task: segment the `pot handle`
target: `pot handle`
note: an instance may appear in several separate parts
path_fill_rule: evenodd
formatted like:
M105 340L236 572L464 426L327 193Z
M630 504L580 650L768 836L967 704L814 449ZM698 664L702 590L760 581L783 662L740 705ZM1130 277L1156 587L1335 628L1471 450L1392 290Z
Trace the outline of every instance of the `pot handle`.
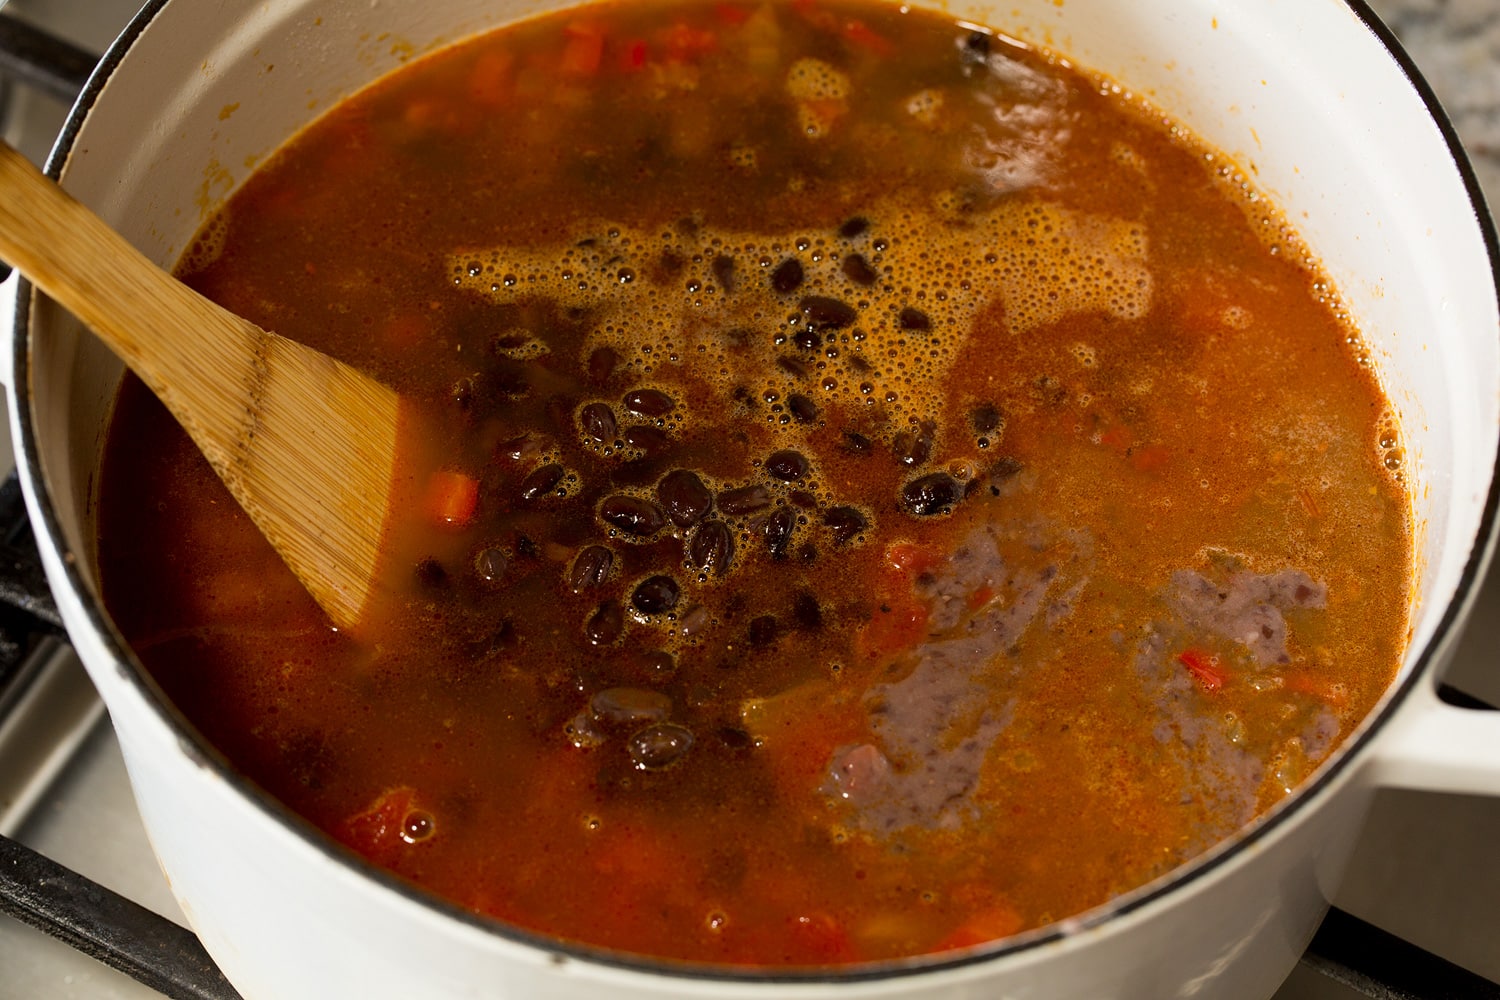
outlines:
M1439 698L1435 682L1430 677L1417 684L1374 745L1370 762L1374 783L1384 787L1500 797L1500 713L1489 706L1468 708L1450 704Z

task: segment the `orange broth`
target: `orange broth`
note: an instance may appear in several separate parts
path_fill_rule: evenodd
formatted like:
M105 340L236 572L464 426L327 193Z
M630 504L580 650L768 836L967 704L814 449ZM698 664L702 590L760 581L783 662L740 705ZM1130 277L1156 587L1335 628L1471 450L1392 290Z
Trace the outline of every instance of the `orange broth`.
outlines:
M271 158L213 218L180 267L185 280L238 313L366 369L425 407L431 431L403 462L414 497L391 541L398 598L358 639L333 631L156 402L132 379L122 387L102 470L99 552L107 606L151 674L227 759L313 824L394 873L478 913L588 945L697 962L805 966L889 959L974 945L1083 911L1183 864L1282 798L1339 745L1392 679L1405 642L1412 527L1394 419L1337 299L1293 232L1230 163L1135 96L996 32L875 3L652 2L589 6L529 21L423 58L336 107Z

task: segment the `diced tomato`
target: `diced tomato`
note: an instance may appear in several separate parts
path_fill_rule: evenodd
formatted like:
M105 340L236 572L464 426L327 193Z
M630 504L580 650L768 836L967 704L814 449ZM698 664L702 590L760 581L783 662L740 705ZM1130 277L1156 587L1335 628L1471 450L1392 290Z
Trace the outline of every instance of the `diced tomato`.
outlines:
M1207 692L1215 692L1222 688L1228 678L1228 673L1221 665L1219 657L1196 648L1189 648L1180 653L1177 658Z
M1129 454L1129 461L1132 467L1143 472L1153 473L1162 471L1169 463L1171 456L1171 450L1164 445L1152 444L1133 448Z
M581 76L591 76L597 72L601 63L605 40L604 30L598 24L588 21L575 21L564 29L565 41L558 68L564 75Z
M637 71L643 69L649 61L649 51L645 40L635 39L626 44L621 55L621 68L627 71Z
M808 964L825 964L850 961L857 957L847 932L841 923L826 912L813 912L791 918L791 950L795 961Z
M936 551L907 542L895 542L887 549L886 558L887 565L903 577L908 583L924 573L929 572L941 562L941 557Z
M472 521L477 509L479 484L477 480L465 473L441 469L430 478L426 495L426 510L431 520L439 526L458 528L465 527Z
M879 56L888 56L894 52L895 48L893 43L867 26L864 22L857 20L851 20L845 23L843 33L846 38L857 46Z
M1129 430L1122 425L1115 424L1100 434L1100 443L1116 451L1124 452L1130 445L1132 438Z
M715 12L718 19L726 25L739 26L749 19L751 12L743 7L725 3L720 3L715 5Z
M381 336L389 346L401 349L413 348L424 342L431 331L431 322L420 313L403 313L388 318L382 325L380 329Z
M415 797L415 790L407 785L384 791L367 809L345 820L340 838L352 848L376 863L390 863L403 844L402 828L406 818L412 811Z

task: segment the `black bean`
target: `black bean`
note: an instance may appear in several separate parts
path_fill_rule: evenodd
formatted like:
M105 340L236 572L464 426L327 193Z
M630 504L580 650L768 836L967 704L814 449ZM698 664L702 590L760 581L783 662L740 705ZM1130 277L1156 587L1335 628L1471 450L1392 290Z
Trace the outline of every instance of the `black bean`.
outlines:
M724 746L732 750L741 750L751 748L754 744L754 738L746 731L736 727L726 726L720 728L716 733Z
M717 503L720 510L731 516L739 516L759 511L770 505L771 499L769 492L764 486L754 484L747 486L723 491L718 494Z
M806 296L799 302L799 307L808 326L817 330L842 329L853 324L859 316L855 308L840 300L825 296Z
M861 254L850 254L843 259L841 269L845 276L855 283L865 286L873 285L878 279L878 274Z
M624 626L624 611L616 601L608 600L601 603L585 625L585 636L592 645L609 645L621 636Z
M781 263L772 271L771 278L772 288L778 293L787 294L796 290L803 283L804 275L802 264L796 258L788 258Z
M800 361L792 357L784 356L777 359L777 366L787 373L792 375L797 378L805 378L808 373L807 367Z
M763 525L762 532L769 552L774 559L780 560L785 558L797 517L790 508L781 508L770 515Z
M658 485L657 495L669 518L679 527L686 528L696 523L707 515L712 505L712 495L699 476L692 471L679 469L665 475Z
M685 609L679 614L678 629L680 635L685 638L690 638L699 634L713 622L708 608L702 605L696 605Z
M630 447L638 450L649 456L657 456L670 449L671 442L666 432L659 428L648 426L633 426L626 429L623 436L625 441Z
M995 481L1005 481L1019 473L1023 467L1022 463L1017 459L1011 456L1002 456L991 465L988 471L988 476Z
M688 555L691 565L703 572L721 576L727 571L733 555L734 544L732 531L721 521L709 520L700 525L689 542Z
M819 411L813 400L803 394L792 394L787 397L787 408L798 422L805 423L811 423L817 419Z
M845 431L841 447L844 452L854 455L868 455L873 449L873 443L871 439L855 431Z
M895 437L895 449L898 462L909 469L923 465L930 459L933 449L936 426L931 421L923 421L916 430L901 433Z
M601 585L609 577L614 561L614 555L611 550L601 545L590 545L580 551L570 570L568 580L570 588L576 593Z
M779 480L790 482L803 478L810 471L810 464L804 456L795 450L783 449L773 453L766 461L765 467L768 473Z
M449 579L447 571L440 562L434 558L428 557L419 561L415 568L415 575L418 581L422 586L432 589L444 588L448 583Z
M854 539L868 527L868 523L863 513L856 508L849 506L838 506L828 510L825 514L823 520L824 525L829 528L835 543L841 545L846 544Z
M533 458L543 452L551 450L554 445L553 439L547 435L528 433L524 433L502 443L497 450L499 457L514 461L520 461Z
M486 385L488 393L501 397L519 397L528 394L532 389L527 377L525 364L507 359L501 359L490 367L487 374Z
M976 433L983 434L993 431L999 427L1001 419L1001 414L998 408L994 403L986 402L975 407L969 414L971 425Z
M671 680L675 676L677 669L675 658L668 652L660 650L646 652L642 658L641 667L648 681L655 683L664 683Z
M671 715L672 703L669 697L659 692L627 687L615 687L598 692L590 700L590 709L595 719L602 723L618 726L632 726L663 721Z
M790 492L789 499L792 504L803 509L814 509L817 505L817 499L815 495L809 491L803 490L798 490Z
M590 381L597 384L607 381L615 369L619 361L619 355L610 347L600 347L593 351L588 358L587 369Z
M500 582L508 569L509 561L503 549L497 546L487 546L479 551L476 555L473 562L474 570L479 579L489 584L494 584Z
M946 472L936 472L919 478L907 484L902 490L901 499L908 511L919 516L929 516L948 512L965 495L962 485Z
M607 737L589 711L585 710L578 713L564 724L564 734L573 745L580 749L592 749L606 743Z
M654 770L664 768L675 763L689 751L695 740L691 731L681 725L663 722L648 727L632 735L628 742L628 751L637 768L643 770Z
M606 403L594 402L583 407L579 414L579 423L584 434L598 442L608 444L614 442L618 435L618 425L613 411Z
M631 604L643 614L652 615L664 613L675 607L680 595L680 587L674 579L665 575L654 575L638 584L631 596Z
M735 262L733 258L722 254L715 257L711 264L711 270L724 293L731 294L736 290L736 283Z
M669 395L657 389L648 388L633 390L625 395L623 401L627 409L634 413L645 416L658 417L668 414L675 408L675 402Z
M645 499L625 494L616 494L606 498L600 505L599 515L602 520L627 534L638 537L644 537L654 534L666 524L666 513L657 505Z
M561 464L549 463L534 470L523 479L520 491L521 500L533 501L552 493L564 476L565 470Z
M475 392L476 376L470 375L457 379L450 389L450 396L454 403L463 408L467 408L471 405Z
M803 591L797 594L793 602L793 617L798 628L807 631L817 631L823 626L821 609L815 596L811 592Z
M851 239L864 234L869 228L869 221L863 217L855 216L845 221L839 228L838 232L841 237Z
M926 331L931 329L931 322L926 313L912 307L904 307L898 315L898 323L902 329L916 331Z
M780 629L776 618L771 615L763 615L755 618L750 622L748 633L750 644L756 646L766 646L775 641L779 634Z

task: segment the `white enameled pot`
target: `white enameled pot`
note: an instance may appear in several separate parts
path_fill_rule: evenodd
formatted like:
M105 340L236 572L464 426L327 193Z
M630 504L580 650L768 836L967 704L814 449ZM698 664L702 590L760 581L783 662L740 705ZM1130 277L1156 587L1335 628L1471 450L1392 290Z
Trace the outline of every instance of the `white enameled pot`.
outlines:
M839 975L790 977L686 970L549 943L459 914L350 857L259 792L201 744L134 661L98 602L91 526L98 453L121 366L61 311L22 288L5 374L21 473L49 578L73 640L112 715L149 836L187 916L231 981L253 1000L599 996L1140 998L1269 996L1303 950L1337 882L1373 790L1383 784L1500 795L1500 719L1440 704L1433 682L1488 560L1500 411L1500 348L1494 231L1452 130L1406 58L1359 0L1008 0L994 5L954 0L948 12L1060 50L1151 98L1227 154L1295 222L1342 292L1404 423L1408 471L1418 485L1419 561L1411 650L1399 679L1361 731L1295 795L1236 839L1161 881L1068 922L974 954ZM49 170L163 265L173 263L205 215L274 147L341 97L416 54L547 6L542 0L152 0L105 59L71 118Z

